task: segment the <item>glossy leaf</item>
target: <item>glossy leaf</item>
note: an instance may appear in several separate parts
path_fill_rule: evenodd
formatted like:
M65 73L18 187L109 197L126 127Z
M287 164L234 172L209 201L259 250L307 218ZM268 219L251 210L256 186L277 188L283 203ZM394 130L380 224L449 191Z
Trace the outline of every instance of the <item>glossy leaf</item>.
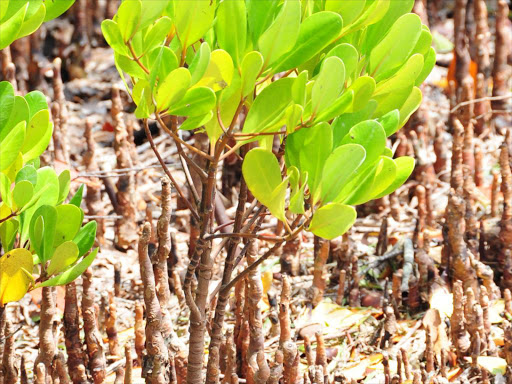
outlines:
M188 69L181 67L171 72L164 80L157 90L156 98L156 102L158 110L163 110L169 108L173 104L181 100L185 94L190 84L191 76Z
M53 126L49 121L49 112L46 108L37 112L32 118L26 130L26 136L21 151L23 154L23 161L26 162L38 157L45 151L48 146L52 136Z
M338 14L331 12L318 12L307 18L300 26L299 34L296 42L292 49L279 58L273 69L274 73L285 71L297 67L301 64L311 59L319 53L335 39L339 36L343 25L342 19Z
M2 141L0 145L2 149L2 154L0 157L0 171L3 171L10 167L16 160L21 149L25 138L25 128L26 124L23 120L15 126L6 136Z
M284 221L284 200L283 191L286 192L286 184L283 189L283 181L281 177L281 171L277 159L273 153L260 148L255 148L248 152L245 157L242 167L243 175L248 187L256 199L266 206L273 215L279 219Z
M44 21L48 21L54 19L58 17L68 10L73 4L76 0L45 0L46 12Z
M186 47L192 44L201 38L210 28L214 20L215 8L216 2L209 0L190 0L186 1L178 1L174 2L174 9L175 23L178 35L183 47Z
M203 42L200 47L193 60L189 68L191 75L191 85L195 84L202 78L206 71L210 62L211 50L207 42Z
M74 263L75 263L78 258L79 250L77 245L72 241L66 241L57 247L52 257L49 265L47 271L48 276L51 276L55 274L61 273Z
M351 206L335 203L331 203L317 209L314 214L310 225L308 229L310 231L316 235L325 239L330 240L342 235L354 224L357 216L355 209Z
M90 250L94 243L97 229L97 221L91 221L83 226L76 235L72 241L78 246L79 253L78 251L78 257L82 257L84 254Z
M365 148L358 144L347 144L339 147L334 150L327 159L324 166L321 183L321 194L320 198L323 204L333 201L341 191L344 186L356 173L359 167L363 164L366 154Z
M75 205L76 207L80 208L83 196L84 184L82 184L78 189L72 198L70 199L69 204Z
M212 89L205 87L197 87L187 91L183 99L170 108L169 109L169 114L180 116L197 116L206 114L214 108L216 103L216 96Z
M203 76L197 83L195 87L203 86L212 88L216 92L225 88L231 84L233 78L234 68L231 56L225 51L219 49L211 52L210 60Z
M13 200L17 208L21 208L29 202L32 198L34 194L34 186L28 181L25 180L20 182L16 183L12 193Z
M327 109L338 97L344 87L345 75L345 68L342 60L337 57L330 57L325 59L319 74L313 86L311 98L312 104L312 113L315 115Z
M255 83L261 70L263 66L264 61L263 56L258 51L252 51L247 53L243 59L241 66L242 90L242 96L245 97L252 93L255 87Z
M35 212L31 219L29 228L31 248L33 248L41 261L44 262L50 259L53 252L53 246L57 222L57 211L53 206L47 205L41 205Z
M120 32L124 42L130 41L132 37L135 33L139 24L141 15L141 11L142 5L140 0L131 0L127 1L123 1L119 7L116 17L116 21L118 24Z
M284 78L272 83L261 91L261 92L256 98L247 116L243 129L244 133L262 132L275 121L284 115L286 109L292 102L292 87L294 83L294 78Z
M277 59L292 49L298 37L299 33L301 14L301 8L300 1L296 0L285 0L285 1L279 13L267 30L262 34L258 40L258 46L260 51L264 58L266 66L271 65Z
M98 247L85 257L77 264L67 270L61 274L49 279L44 282L37 285L36 288L50 286L54 286L65 285L73 281L85 272L86 269L91 265L98 253Z
M81 210L77 207L73 205L69 204L59 205L56 207L57 217L53 247L57 247L63 243L67 241L73 240L80 228L82 220L82 214Z
M61 204L67 197L69 193L71 178L70 171L68 170L64 170L59 176L58 178L59 182L59 197L57 203L57 204Z
M18 248L5 253L0 259L0 306L4 306L6 303L21 300L28 290L31 280L24 271L32 272L33 265L32 254L27 250L23 248Z
M238 0L224 0L219 5L217 9L215 30L219 47L223 49L229 53L233 59L234 65L238 67L242 60L245 50L247 34L247 19L245 2Z
M396 166L396 175L395 179L389 187L381 193L373 198L376 199L385 196L393 192L405 183L414 170L415 162L414 158L406 156L403 156L393 160Z
M0 84L0 141L8 132L3 133L3 130L12 113L15 101L14 89L10 82L6 81L2 81Z
M124 42L119 25L115 21L111 20L104 20L101 25L102 33L109 46L117 53L124 55L128 55L128 49Z

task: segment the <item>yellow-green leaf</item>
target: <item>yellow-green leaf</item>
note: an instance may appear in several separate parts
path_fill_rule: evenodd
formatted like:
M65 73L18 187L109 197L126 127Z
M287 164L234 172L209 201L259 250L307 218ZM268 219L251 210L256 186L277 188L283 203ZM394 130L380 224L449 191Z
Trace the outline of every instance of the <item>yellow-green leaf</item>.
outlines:
M23 248L19 248L6 253L0 259L0 305L5 305L6 303L21 300L28 290L31 280L23 270L32 271L33 265L33 261L32 254L27 250Z

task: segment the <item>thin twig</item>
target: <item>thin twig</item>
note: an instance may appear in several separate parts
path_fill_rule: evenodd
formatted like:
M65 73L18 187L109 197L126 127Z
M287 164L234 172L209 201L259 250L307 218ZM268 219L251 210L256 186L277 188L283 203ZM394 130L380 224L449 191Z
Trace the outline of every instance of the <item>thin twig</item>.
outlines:
M462 102L456 105L450 112L450 113L454 113L456 111L460 108L464 106L476 103L483 101L491 101L504 100L510 98L512 98L512 93L510 93L510 94L498 96L492 96L475 99Z
M192 214L196 220L199 220L199 215L191 203L186 197L174 178L165 163L161 157L155 144L154 144L147 120L148 119L144 119L144 126L146 133L148 139L154 152L160 163L164 171L169 178L173 184L177 192L183 200Z

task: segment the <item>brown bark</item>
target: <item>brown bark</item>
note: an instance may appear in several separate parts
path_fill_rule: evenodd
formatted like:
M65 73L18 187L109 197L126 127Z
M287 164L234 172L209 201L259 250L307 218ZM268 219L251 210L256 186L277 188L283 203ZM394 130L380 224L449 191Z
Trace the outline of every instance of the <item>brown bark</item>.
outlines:
M313 279L312 285L309 294L311 298L312 305L315 306L319 304L322 301L326 286L325 275L325 265L327 261L329 255L329 251L330 241L315 236L314 254L315 258L314 262Z
M499 201L500 181L500 177L499 172L495 171L493 171L493 178L491 190L491 217L496 217L498 216L499 206Z
M341 270L339 276L339 281L336 299L336 303L339 305L342 305L345 295L346 272L346 270Z
M54 362L54 376L53 381L54 383L65 384L70 384L70 380L68 374L69 369L66 363L65 358L62 352L61 352L55 357Z
M55 154L61 154L62 158L56 157L59 159L69 165L69 146L67 140L68 136L67 129L68 112L67 103L64 93L64 88L61 75L62 59L58 57L53 60L53 81L54 99L58 105L58 117L59 125L55 127L54 132L58 134L58 138L54 135L54 142L56 145L55 150Z
M462 282L458 280L453 283L453 313L450 319L451 328L450 329L450 334L452 342L456 349L457 354L460 358L466 354L470 347L470 343L469 336L465 327L464 311L464 307L463 303L464 297Z
M56 352L55 337L53 330L54 322L54 317L56 313L55 302L53 291L54 288L50 287L43 287L42 290L41 307L41 311L39 329L39 353L35 361L35 367L37 367L39 363L43 363L45 367L46 377L46 382L51 383L51 377L53 372L52 367L53 360Z
M504 287L507 288L512 289L512 174L510 165L509 152L507 147L504 143L501 148L500 157L500 165L502 182L501 187L504 200L504 207L501 219L499 238L501 245L500 253L498 256L499 265L503 272L502 282Z
M138 366L142 366L142 360L143 354L145 347L145 334L143 322L143 314L144 312L142 303L138 300L135 304L135 325L134 329L135 337L135 349L137 357Z
M146 378L146 382L150 384L162 384L167 383L169 376L169 362L168 351L163 338L161 330L162 324L162 315L160 306L157 298L153 270L148 253L148 245L150 234L150 226L147 222L142 228L142 233L139 240L138 251L141 277L144 287L144 300L146 308L146 327L145 331L146 337L146 354L143 358L143 370L142 375Z
M94 304L94 291L92 285L92 272L90 268L83 273L82 313L84 324L85 342L87 346L87 351L89 359L88 367L95 384L101 384L104 380L106 376L106 365L104 353L104 349L101 336L98 330Z
M237 370L236 351L235 341L234 340L232 331L228 331L226 338L226 349L227 359L226 368L224 374L224 379L222 380L222 384L231 384L236 376L238 382Z
M270 370L264 354L265 345L264 344L265 340L263 332L263 326L262 322L261 311L259 307L259 303L262 299L263 293L263 287L260 271L256 267L248 274L247 298L249 317L250 341L248 353L248 364L252 373L252 382L255 384L265 384L270 374ZM256 261L258 255L256 242L253 242L248 249L246 256L249 265Z
M83 349L83 345L80 336L80 323L78 303L76 288L76 282L70 282L66 287L65 297L64 326L64 330L66 350L68 357L67 363L72 382L75 384L84 384L88 382L87 377L83 369L81 370L77 368L80 367L85 368Z
M109 350L110 355L120 357L121 353L118 339L117 324L116 326L117 316L117 308L114 299L114 297L110 292L109 297L109 303L107 312L106 317L105 325L106 333L108 338Z
M2 363L0 366L0 382L7 384L12 383L16 383L18 379L18 374L17 370L15 366L15 351L14 328L8 319L5 323L4 334Z
M85 197L85 203L87 210L87 214L91 216L104 216L105 214L102 204L101 187L100 179L96 177L90 177ZM86 168L87 172L91 173L98 172L99 168L95 158L96 142L95 142L92 130L92 121L87 118L85 125L85 130L84 134L87 145L87 149L83 156L83 162ZM101 245L105 243L104 235L105 231L105 220L101 218L94 219L97 223L97 227L96 238Z
M132 172L129 172L119 177L116 185L117 189L116 197L117 195L118 210L117 214L123 217L115 221L115 245L123 250L134 248L137 240L136 221L136 211L134 198L135 194L135 180ZM130 145L122 110L123 110L119 88L115 85L112 89L112 117L114 121L114 148L117 160L117 169L133 168L133 163L130 154Z
M492 97L506 96L510 92L507 82L510 75L507 61L510 50L509 37L510 31L508 25L508 20L509 8L506 0L498 0L498 7L496 15L496 27L495 50L494 60L492 73L493 81ZM508 104L506 100L493 100L491 103L493 110L500 111L505 110Z
M131 353L132 348L131 343L132 342L127 342L125 345L125 367L124 384L132 384L133 370L133 361Z
M34 384L46 384L46 371L44 363L40 363L36 365L35 370L34 380Z

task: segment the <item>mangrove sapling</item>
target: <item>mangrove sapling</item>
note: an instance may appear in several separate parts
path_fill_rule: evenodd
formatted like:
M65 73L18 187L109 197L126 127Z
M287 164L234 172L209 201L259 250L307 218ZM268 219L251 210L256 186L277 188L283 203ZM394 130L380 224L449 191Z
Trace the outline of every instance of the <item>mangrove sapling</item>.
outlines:
M435 65L435 52L430 46L432 37L418 16L410 13L415 1L347 3L334 1L312 2L286 0L278 5L242 0L212 2L208 0L176 1L131 0L122 2L115 16L102 24L103 35L115 53L116 65L136 105L135 116L143 120L153 150L179 197L187 206L197 229L183 286L186 302L190 309L190 332L187 380L189 384L203 382L203 360L209 292L215 255L223 249L226 253L223 276L213 322L206 378L209 384L219 382L219 351L227 296L232 288L287 242L293 242L304 229L327 241L343 235L356 220L355 206L388 195L405 182L414 168L414 159L404 156L394 158L385 141L403 126L422 101L420 86ZM243 159L242 170L243 180L234 224L223 223L218 210L217 181L223 162L235 153ZM156 121L162 130L173 139L183 166L188 193L178 184L154 144L148 126L149 119ZM270 248L233 279L232 272L255 238L270 243ZM282 224L285 232L275 236L262 235L252 224L270 214ZM208 146L195 146L182 139L181 130L207 133ZM295 377L294 360L284 357L285 377ZM245 203L244 182L256 200L248 209ZM222 247L212 252L212 245L215 238L223 238ZM359 302L358 287L351 289L351 301ZM241 240L246 244L241 256L236 254ZM191 289L196 278L197 289ZM232 224L232 232L225 229Z

